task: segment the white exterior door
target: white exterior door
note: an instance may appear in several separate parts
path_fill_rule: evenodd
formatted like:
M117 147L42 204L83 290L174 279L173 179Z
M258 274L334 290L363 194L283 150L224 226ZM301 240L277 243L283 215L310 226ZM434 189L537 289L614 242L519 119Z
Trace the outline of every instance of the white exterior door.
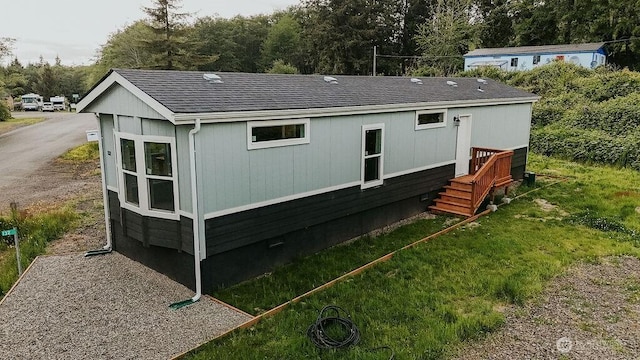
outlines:
M460 115L459 117L460 121L457 129L456 156L455 176L457 177L467 175L469 172L469 165L471 149L471 115Z

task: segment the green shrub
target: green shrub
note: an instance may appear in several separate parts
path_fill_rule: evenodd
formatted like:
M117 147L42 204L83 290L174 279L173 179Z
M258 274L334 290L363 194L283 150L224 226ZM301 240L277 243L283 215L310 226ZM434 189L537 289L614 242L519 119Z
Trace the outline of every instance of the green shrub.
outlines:
M624 97L634 93L640 92L640 74L628 70L614 71L604 67L602 70L595 71L592 76L574 80L573 87L576 92L595 102L600 102L620 97Z
M602 130L585 130L565 127L559 124L555 124L532 130L530 143L532 151L540 154L589 163L610 164L640 170L640 132L635 132L626 136L613 136Z
M5 101L0 101L0 121L5 121L11 119L12 117L10 110L4 102Z
M564 120L567 126L583 129L596 129L605 131L611 135L622 135L629 134L640 128L640 93L635 93L627 96L614 98L610 100L598 103L588 103L581 106L576 106L564 114Z
M592 70L587 69L577 65L561 62L554 62L534 69L529 71L522 71L514 72L513 76L508 82L508 84L536 94L542 96L556 96L566 94L573 86L573 82L578 79L592 75Z
M76 162L95 160L99 159L100 156L99 151L99 146L98 142L89 142L84 144L77 147L71 149L64 153L61 157L64 160Z
M299 70L294 66L284 62L283 60L275 60L271 68L266 72L273 74L299 74Z

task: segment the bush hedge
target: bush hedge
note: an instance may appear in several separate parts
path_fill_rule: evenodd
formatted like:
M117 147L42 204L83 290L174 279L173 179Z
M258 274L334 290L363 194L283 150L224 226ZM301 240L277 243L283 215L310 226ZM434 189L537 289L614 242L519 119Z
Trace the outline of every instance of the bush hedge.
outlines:
M493 68L478 69L461 73L462 76L491 78L539 95L542 99L533 106L532 119L531 150L542 154L574 160L631 167L640 171L640 73L624 70L617 70L610 67L602 67L592 70L568 63L557 62L528 71L516 72L506 72Z

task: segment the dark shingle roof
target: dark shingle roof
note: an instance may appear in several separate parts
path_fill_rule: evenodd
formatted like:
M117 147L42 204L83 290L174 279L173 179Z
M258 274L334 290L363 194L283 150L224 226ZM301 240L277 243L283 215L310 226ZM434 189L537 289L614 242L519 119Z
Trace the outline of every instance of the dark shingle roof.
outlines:
M586 52L594 52L602 48L605 44L603 41L598 43L571 44L561 45L524 46L520 47L490 48L477 49L469 52L464 55L465 57L478 56L507 55L541 54L552 53L563 53Z
M131 70L117 69L113 70L174 113L208 113L238 111L277 110L315 108L326 108L435 102L525 98L536 97L534 95L491 80L486 84L479 83L476 78L421 78L423 84L419 85L411 82L409 77L336 76L338 84L327 83L322 75L295 75L218 72L224 83L214 83L203 79L204 72L187 71ZM457 87L448 86L446 81L454 81L458 83ZM477 91L480 85L485 92Z

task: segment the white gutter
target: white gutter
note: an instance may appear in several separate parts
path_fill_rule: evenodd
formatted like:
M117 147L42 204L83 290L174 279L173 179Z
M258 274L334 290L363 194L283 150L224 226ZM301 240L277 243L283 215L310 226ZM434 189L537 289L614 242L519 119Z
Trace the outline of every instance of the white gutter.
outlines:
M193 226L193 230L194 262L196 294L191 300L195 302L199 300L202 294L201 275L201 269L200 265L201 261L200 238L200 218L198 208L197 174L196 169L196 160L195 135L200 131L201 127L200 119L196 119L194 128L189 131L190 171L192 200Z
M333 116L356 115L405 111L414 111L418 110L471 107L520 104L537 102L541 97L534 96L530 97L497 99L488 99L457 101L426 102L420 103L394 104L324 108L315 108L272 110L238 111L206 113L178 113L173 115L174 125L193 124L196 118L204 123L220 123L285 119L303 117L307 118Z

